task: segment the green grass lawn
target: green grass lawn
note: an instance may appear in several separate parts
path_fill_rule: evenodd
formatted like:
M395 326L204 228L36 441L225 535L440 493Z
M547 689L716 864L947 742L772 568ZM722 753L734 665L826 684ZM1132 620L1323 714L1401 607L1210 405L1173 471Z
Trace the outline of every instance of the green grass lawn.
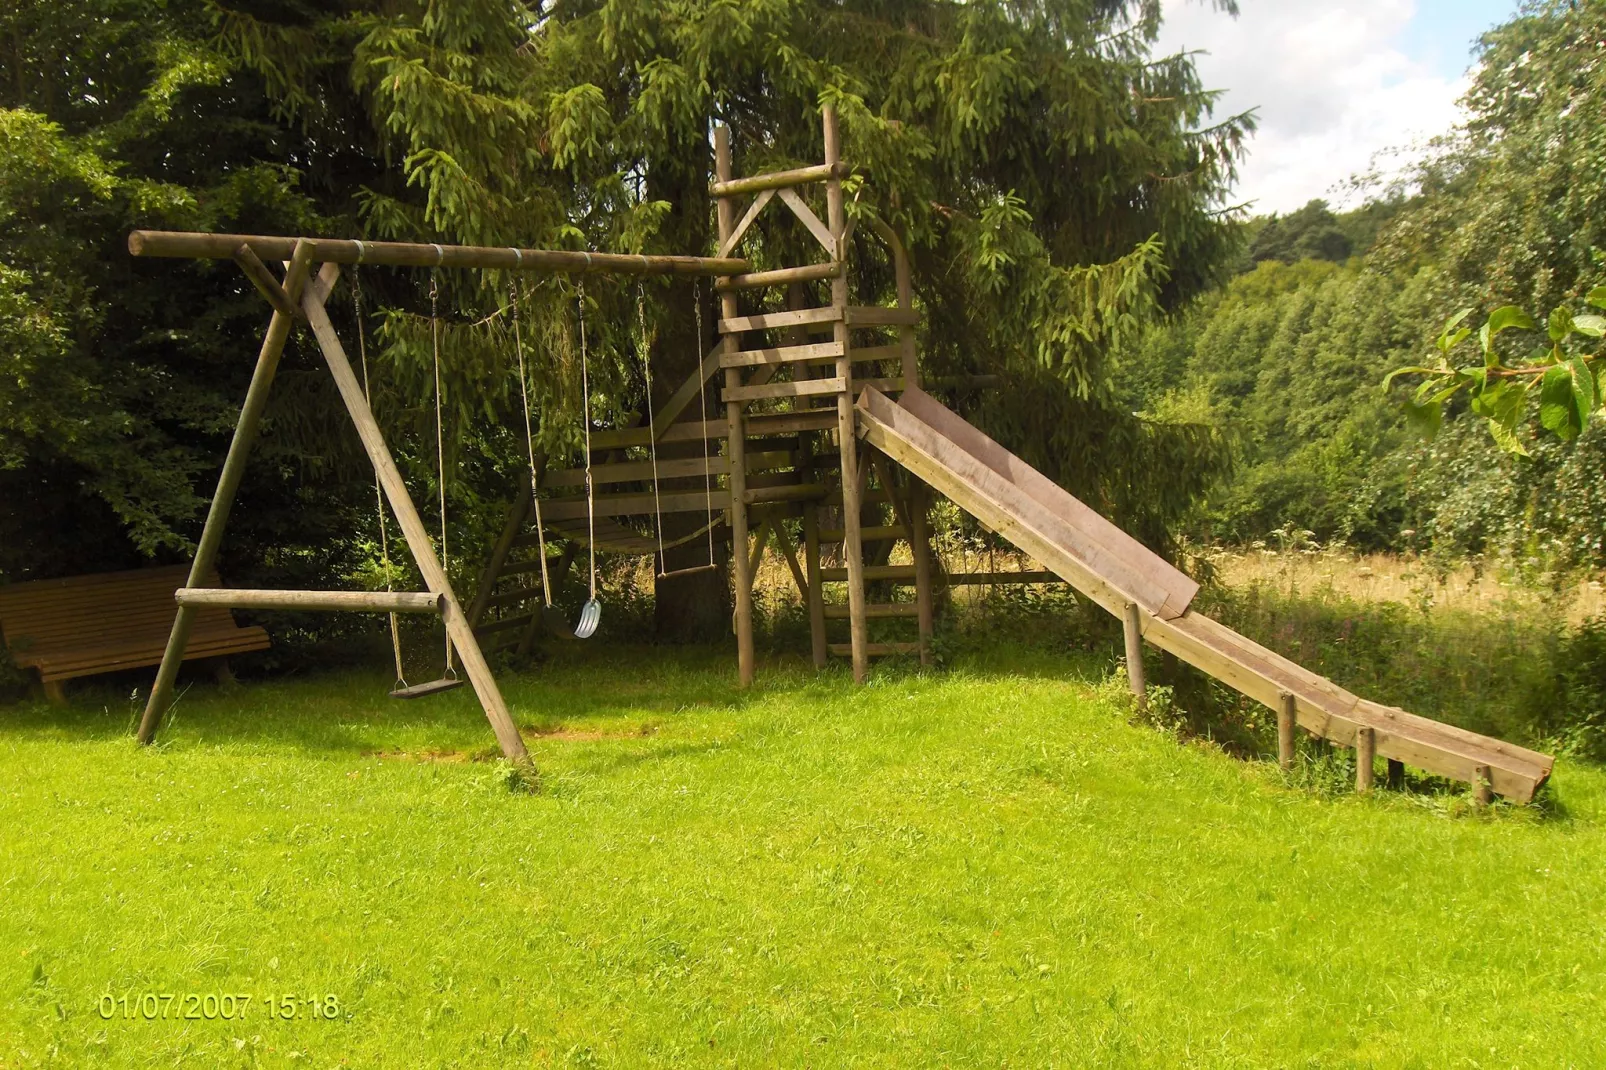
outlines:
M1563 760L1544 807L1473 812L1456 797L1320 795L1288 786L1276 769L1129 724L1093 665L999 653L931 676L889 667L866 689L792 661L764 666L758 689L739 695L726 653L573 646L543 671L503 681L545 779L540 795L510 793L469 690L414 704L387 701L384 672L291 678L227 693L196 683L155 750L129 741L130 698L85 687L72 710L0 709L0 1066L903 1066L1518 1067L1606 1065L1606 774ZM99 1014L103 995L251 993L244 1019L134 1019ZM338 997L336 1018L269 1018L267 995Z

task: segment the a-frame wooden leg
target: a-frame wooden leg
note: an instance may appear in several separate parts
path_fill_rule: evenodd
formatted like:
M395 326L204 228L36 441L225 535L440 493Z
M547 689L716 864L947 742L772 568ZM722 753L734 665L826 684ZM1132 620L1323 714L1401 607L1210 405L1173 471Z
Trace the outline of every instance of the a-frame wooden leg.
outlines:
M202 532L186 586L206 586L215 565L224 530L258 430L282 352L293 328L294 318L276 309L270 322ZM151 743L172 700L173 687L184 656L197 611L195 606L178 606L166 649L137 732L140 743ZM304 286L310 266L311 246L304 241L296 243L283 288L294 299Z
M308 288L302 299L302 307L365 449L376 470L388 502L429 591L444 596L443 616L446 628L505 757L533 775L534 769L524 744L480 648L468 618L451 587L450 582L434 551L426 528L408 492L323 304L339 273L335 265L326 265L318 284Z

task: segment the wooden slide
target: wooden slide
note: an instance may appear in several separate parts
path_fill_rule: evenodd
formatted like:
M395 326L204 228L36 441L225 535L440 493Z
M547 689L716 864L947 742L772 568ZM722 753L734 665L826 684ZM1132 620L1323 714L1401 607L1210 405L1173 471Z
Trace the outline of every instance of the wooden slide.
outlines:
M1437 774L1473 783L1483 780L1498 794L1527 803L1552 772L1553 757L1360 698L1188 607L1199 589L1197 583L927 394L910 388L895 402L873 387L864 387L857 404L858 434L1119 618L1135 603L1146 640L1275 710L1292 695L1298 724L1313 735L1354 747L1359 729L1373 729L1376 753Z

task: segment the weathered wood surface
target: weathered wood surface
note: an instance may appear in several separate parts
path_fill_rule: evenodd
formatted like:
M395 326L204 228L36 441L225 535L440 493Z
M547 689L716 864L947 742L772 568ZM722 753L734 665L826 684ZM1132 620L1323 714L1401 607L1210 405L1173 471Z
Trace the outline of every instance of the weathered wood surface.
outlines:
M147 667L161 662L174 618L174 592L185 585L191 569L183 565L85 575L0 586L0 627L17 667L35 671L45 684L127 669ZM209 658L269 649L269 639L263 628L239 626L225 608L196 609L184 660ZM214 585L218 583L215 571L199 578Z
M833 362L842 355L842 348L833 342L788 346L773 347L754 350L743 350L722 354L720 360L723 367L750 367L805 362Z
M752 386L727 387L722 394L725 402L744 402L792 397L806 397L845 393L847 388L846 380L839 378L809 379Z
M1198 591L1197 583L1109 521L924 392L908 389L897 404L963 452L1000 476L1004 483L1030 498L1070 537L1063 546L1097 571L1106 584L1125 594L1149 613L1172 618L1185 611ZM1118 617L1122 610L1108 607Z
M443 606L443 596L426 592L334 591L197 587L176 589L174 599L177 604L245 609L269 609L303 611L332 611L422 613L439 613Z
M135 230L129 234L128 247L133 256L197 259L232 259L241 245L249 247L262 261L291 259L297 243L307 243L311 263L430 267L434 266L506 270L534 270L577 274L608 273L643 275L697 275L734 276L750 272L751 264L747 260L722 257L664 256L575 251L368 241L346 239Z
M779 268L716 279L715 285L717 289L749 289L831 279L841 274L844 269L842 263L827 262L796 267Z
M725 197L770 190L777 190L831 179L847 177L851 170L846 164L839 162L833 165L823 164L726 180L716 180L709 185L710 196Z
M1072 512L1075 528L1044 506L1054 495L1026 490L1025 465L973 429L957 438L948 434L956 415L939 430L923 417L942 407L911 390L897 405L868 389L859 402L860 434L1114 614L1122 617L1128 601L1141 605L1142 637L1276 711L1291 697L1297 724L1312 734L1344 746L1356 747L1360 729L1370 729L1375 754L1470 783L1486 768L1492 792L1526 802L1551 773L1553 757L1359 698L1337 685L1200 614L1188 611L1172 616L1154 612L1153 605L1169 613L1177 603L1147 590L1148 600L1127 596L1099 570L1122 559L1108 555L1084 557L1080 510ZM1145 571L1140 578L1164 578L1163 570ZM1128 574L1121 581L1142 589Z
M772 330L841 322L845 310L834 306L818 307L743 316L733 315L720 319L719 329L722 334L736 334L760 330Z

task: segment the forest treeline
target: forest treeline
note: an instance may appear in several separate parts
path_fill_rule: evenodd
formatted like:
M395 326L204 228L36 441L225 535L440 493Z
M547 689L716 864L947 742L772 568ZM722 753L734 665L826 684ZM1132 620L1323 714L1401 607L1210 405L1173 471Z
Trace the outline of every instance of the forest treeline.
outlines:
M1500 450L1464 400L1448 412L1439 435L1427 440L1406 421L1404 382L1386 394L1379 386L1390 370L1424 362L1447 319L1466 307L1483 314L1512 303L1543 320L1557 306L1584 313L1583 296L1605 280L1606 75L1599 44L1606 36L1606 4L1542 6L1490 32L1481 43L1465 129L1439 140L1406 180L1352 210L1335 213L1321 200L1282 216L1251 219L1229 278L1179 314L1148 328L1120 362L1121 393L1135 409L1161 418L1203 421L1231 435L1232 461L1187 526L1195 540L1240 544L1342 543L1366 550L1420 551L1499 562L1532 573L1606 565L1606 429L1597 418L1571 443L1543 433L1532 420L1521 433L1530 458Z

